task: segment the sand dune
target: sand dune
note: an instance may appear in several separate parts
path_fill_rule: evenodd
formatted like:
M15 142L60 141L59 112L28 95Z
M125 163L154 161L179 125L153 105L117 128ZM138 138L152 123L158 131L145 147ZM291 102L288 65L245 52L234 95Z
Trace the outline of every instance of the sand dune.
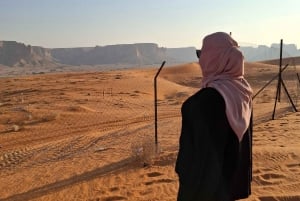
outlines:
M180 108L184 100L199 89L201 81L201 74L199 65L192 63L171 67L166 65L158 78L158 146L154 141L153 78L158 68L135 69L98 72L57 73L5 78L0 78L0 200L88 200L115 201L119 200L156 201L170 201L176 199L178 180L174 170L181 125ZM254 162L252 196L246 201L300 201L300 112L294 112L284 90L282 92L281 102L277 103L275 120L270 120L272 116L277 82L275 80L254 99L254 125L253 158ZM278 71L278 67L270 64L246 63L246 75L256 94ZM299 71L299 66L287 69L283 77L294 102L299 107L299 82L294 74Z
M282 60L282 64L284 65L288 63L290 65L300 65L300 57L286 57L288 58L283 58ZM268 64L279 65L279 61L280 63L279 59L273 59L275 60L264 61L262 62Z

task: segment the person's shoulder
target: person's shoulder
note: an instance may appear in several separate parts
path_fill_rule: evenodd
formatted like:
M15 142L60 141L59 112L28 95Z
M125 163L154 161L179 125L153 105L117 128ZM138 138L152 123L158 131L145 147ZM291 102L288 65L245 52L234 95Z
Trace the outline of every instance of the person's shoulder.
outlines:
M194 94L197 95L203 95L201 96L206 95L214 95L219 93L216 89L211 87L206 87L208 88L203 88L196 93Z
M216 89L209 87L205 88L203 88L190 97L191 99L195 99L199 101L204 101L218 98L222 98L220 94Z
M192 107L194 108L196 106L203 108L201 107L210 107L210 105L215 106L213 105L217 105L220 103L222 104L223 100L224 101L222 96L221 95L216 89L209 87L207 88L203 88L188 98L183 104L184 107Z

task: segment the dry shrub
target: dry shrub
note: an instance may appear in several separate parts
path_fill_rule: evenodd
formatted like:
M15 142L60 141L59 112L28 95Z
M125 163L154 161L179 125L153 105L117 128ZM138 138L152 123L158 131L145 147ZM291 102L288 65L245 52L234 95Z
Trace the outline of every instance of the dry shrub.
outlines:
M12 126L12 131L17 132L21 130L23 128L20 126L15 124L13 125Z
M48 113L50 114L46 114L41 117L41 121L44 122L52 121L57 119L58 118L58 114L54 113Z
M27 121L27 124L34 123L40 123L47 122L59 119L59 116L61 116L57 113L51 112L47 112L49 113L41 113L33 114L30 119L31 120Z
M145 166L151 165L153 162L153 160L157 152L157 149L155 144L153 138L149 137L142 137L137 140L133 141L131 144L131 148L133 156L139 162Z
M1 128L0 133L7 133L14 132L18 132L24 129L25 128L21 125L14 124L12 125L7 126L2 130Z
M79 106L74 105L70 105L69 107L68 105L67 111L74 112L79 112L84 110Z

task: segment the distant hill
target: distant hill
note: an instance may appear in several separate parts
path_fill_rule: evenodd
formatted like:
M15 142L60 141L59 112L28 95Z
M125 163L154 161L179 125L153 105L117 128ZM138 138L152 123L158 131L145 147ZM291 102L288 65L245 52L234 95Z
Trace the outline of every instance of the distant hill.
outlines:
M168 63L172 62L173 61L175 63L184 63L196 61L199 59L196 56L196 48L194 47L187 47L185 48L166 48L166 55Z
M160 47L154 43L147 43L125 44L102 46L70 48L51 48L53 49L27 45L13 41L0 41L0 65L9 66L25 67L26 66L46 66L68 65L72 66L97 65L129 65L140 66L158 64L165 60L170 64L188 63L197 61L195 52L196 48L194 47L172 48ZM240 48L244 55L246 61L262 61L280 58L279 57L279 45L273 43L271 47L264 46L252 47L242 47ZM300 56L300 50L297 49L296 45L291 44L283 46L283 57L291 57Z
M139 66L155 64L159 64L166 59L170 63L182 63L196 61L197 59L195 55L195 48L191 47L185 48L166 48L160 47L156 44L152 43L125 44L90 47L66 48L55 48L51 49L40 47L35 47L12 41L0 41L0 64L7 66L25 66L30 65L34 66L55 65L61 64L78 66L83 65L92 65L115 64L125 64Z
M160 47L156 44L152 43L139 43L135 44L125 44L115 45L101 46L97 46L93 48L56 48L51 50L51 55L60 63L72 65L86 65L109 64L124 64L145 65L156 64L160 63L164 60L166 60L170 63L180 63L185 62L196 61L195 48L191 47L187 48L166 48Z
M52 57L50 51L42 47L33 46L27 45L13 41L0 41L0 64L4 65L5 66L17 66L21 67L28 66L46 66L44 65L50 66L57 65L55 61Z
M287 64L289 64L291 66L300 65L300 56L296 57L291 57L283 58L282 60L282 64L283 66ZM280 61L279 59L275 59L273 60L261 61L261 63L276 65L279 65Z
M243 53L245 57L245 60L250 62L255 61L260 61L278 59L280 56L280 44L273 44L269 47L264 45L260 45L256 47L240 47L240 48ZM295 57L300 56L300 49L297 49L297 46L293 44L284 44L283 47L282 56L287 58L288 57Z

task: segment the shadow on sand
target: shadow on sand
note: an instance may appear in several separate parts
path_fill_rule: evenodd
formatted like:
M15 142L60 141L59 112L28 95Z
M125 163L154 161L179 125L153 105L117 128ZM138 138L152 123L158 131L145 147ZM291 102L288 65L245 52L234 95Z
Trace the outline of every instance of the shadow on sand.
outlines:
M136 158L130 157L122 160L93 170L88 172L82 173L84 174L74 176L70 178L66 179L53 183L33 189L29 190L29 191L13 195L6 198L0 199L2 201L21 201L28 200L40 197L60 190L68 187L69 186L79 183L91 180L103 175L111 173L114 173L128 169L136 162Z

